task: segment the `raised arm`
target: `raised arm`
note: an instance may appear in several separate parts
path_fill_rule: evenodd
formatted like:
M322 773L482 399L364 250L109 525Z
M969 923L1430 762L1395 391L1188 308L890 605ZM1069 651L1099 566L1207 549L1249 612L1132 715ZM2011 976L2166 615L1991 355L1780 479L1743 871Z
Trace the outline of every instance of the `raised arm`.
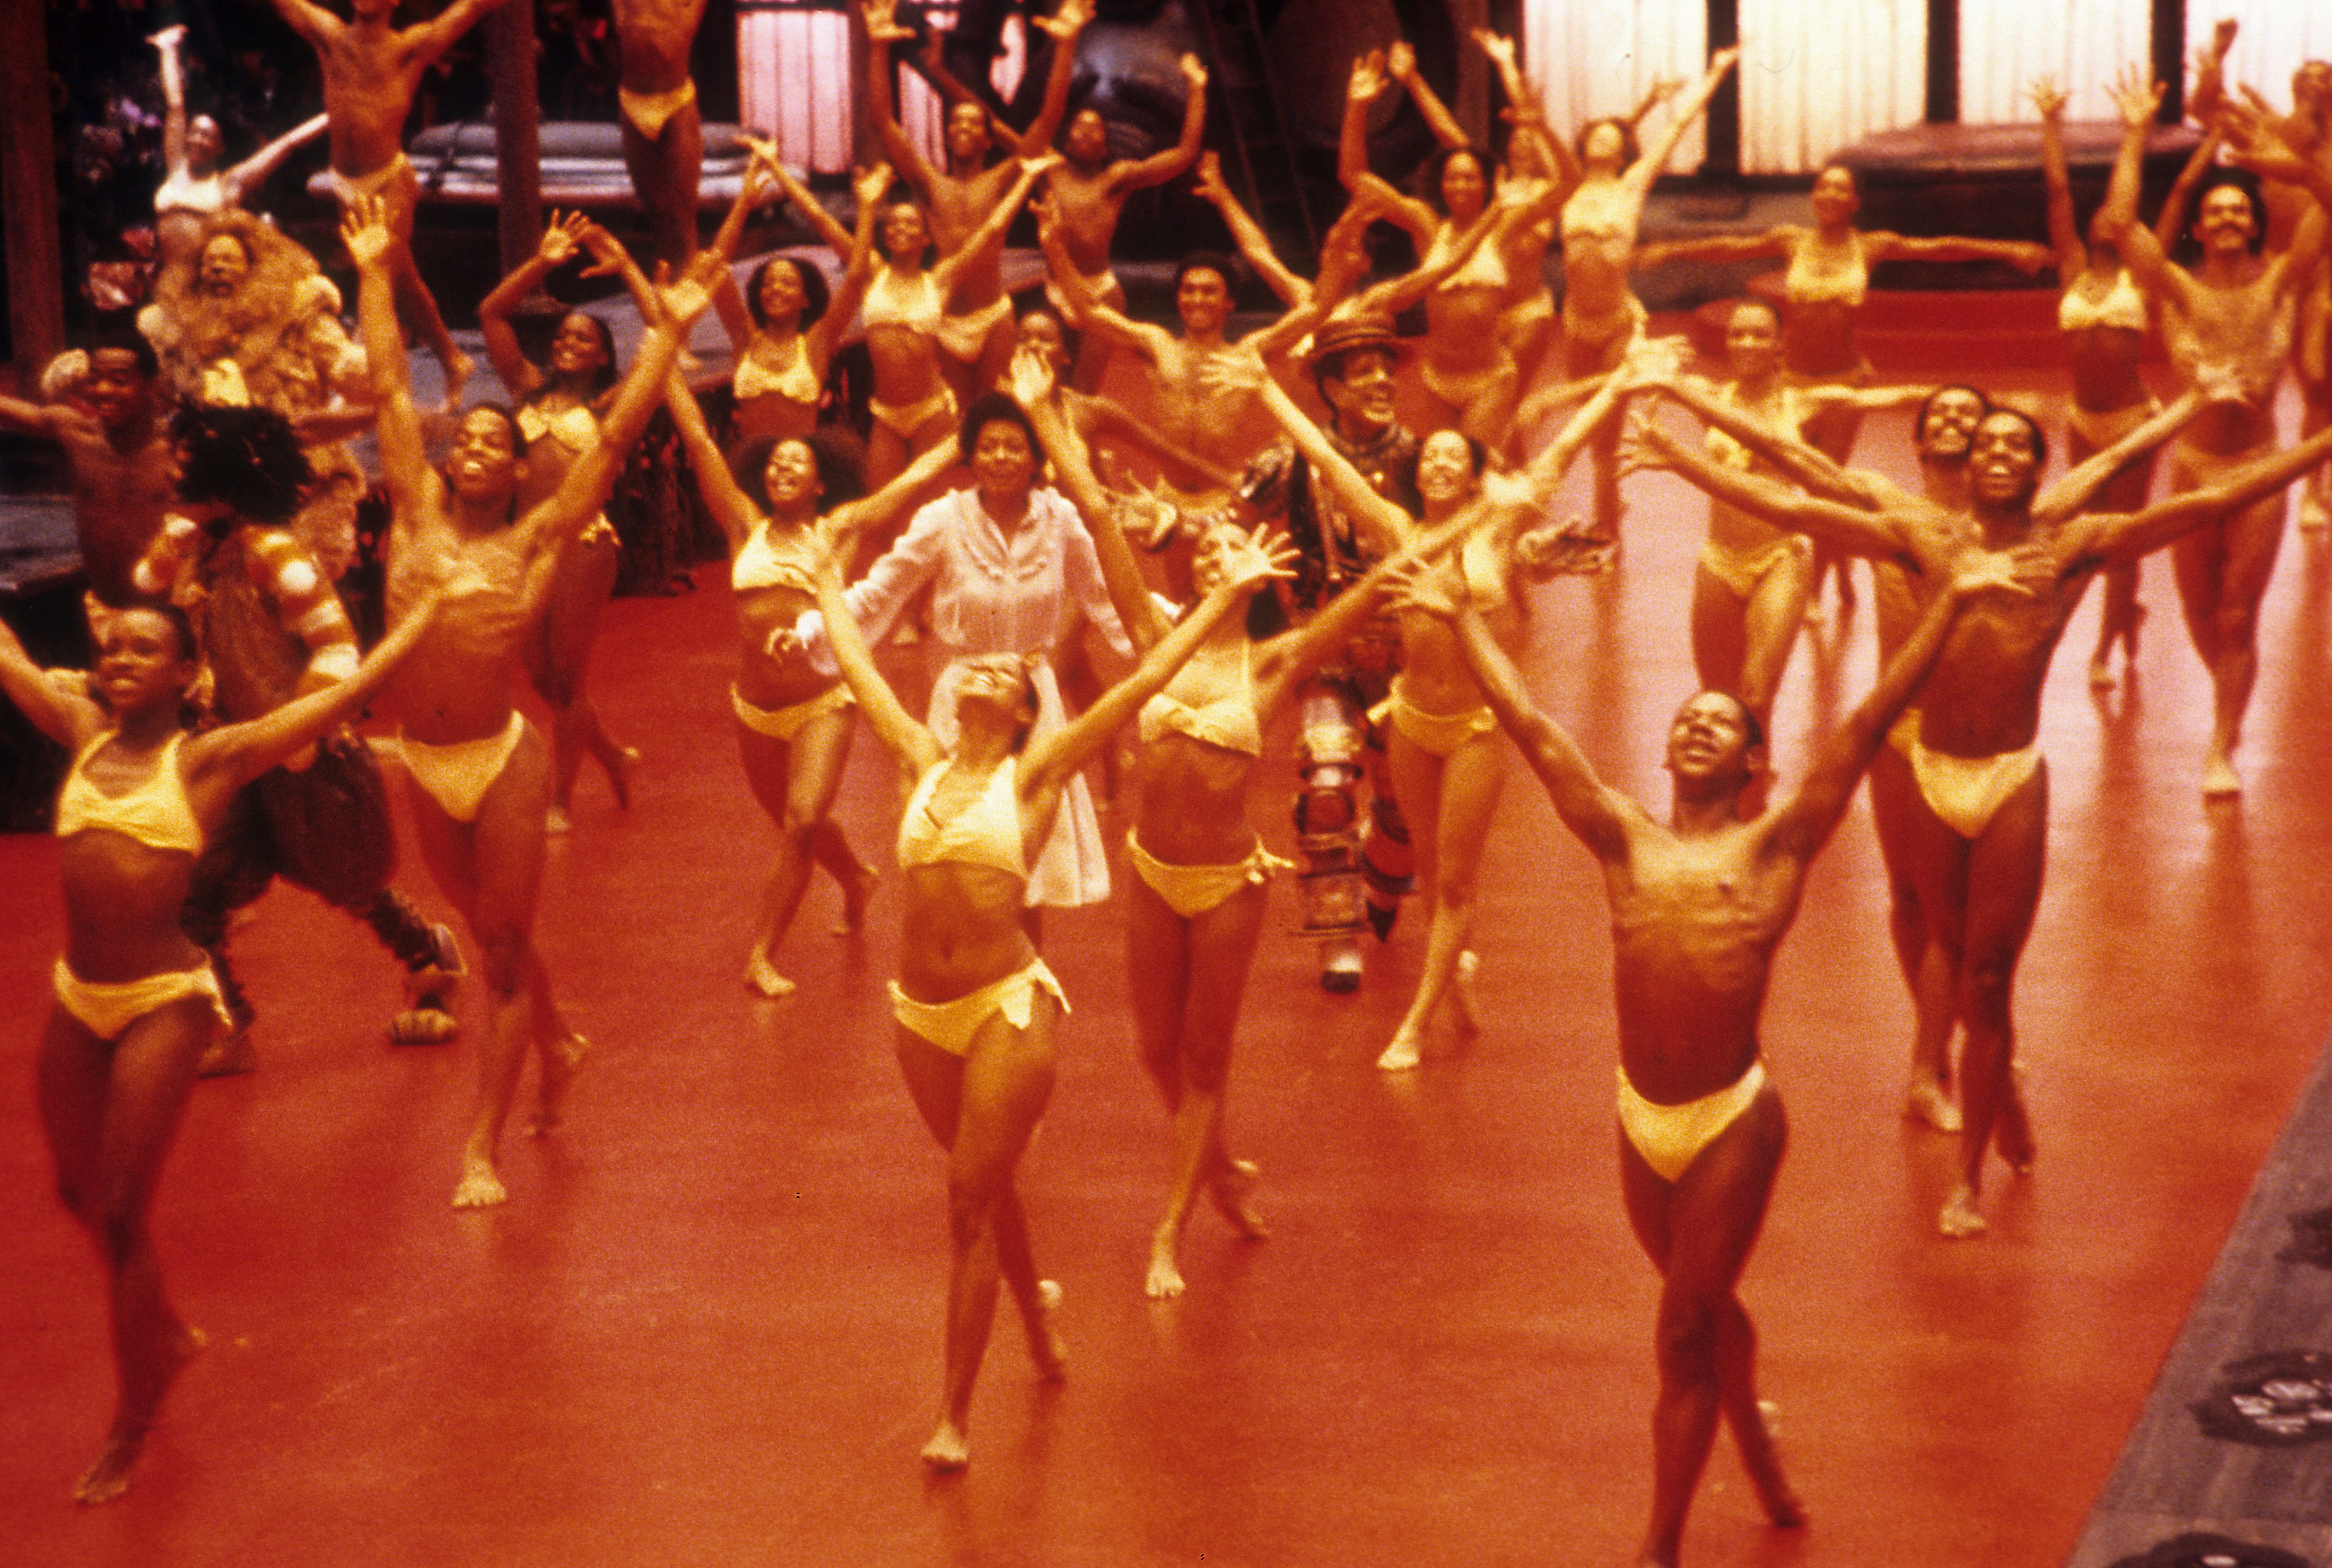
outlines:
M1277 258L1267 235L1230 191L1222 177L1219 153L1206 150L1198 160L1195 192L1218 210L1239 253L1285 305L1295 306L1309 301L1312 286Z
M2239 33L2239 22L2233 18L2223 18L2215 24L2211 44L2196 52L2193 85L2185 102L2187 115L2199 124L2210 124L2226 101L2224 91L2224 62Z
M241 206L246 195L263 184L295 149L329 130L330 116L320 112L267 143L248 158L234 165L225 172L224 181L231 205Z
M149 37L148 42L159 53L159 76L164 96L163 155L167 175L175 177L186 174L190 167L186 144L188 120L186 109L180 46L188 30L184 24L167 26Z
M757 155L750 158L740 187L709 247L722 256L725 264L732 262L748 217L767 188L767 175ZM751 313L732 275L717 289L712 306L735 352L741 356L751 343L755 330Z
M2158 246L2165 254L2174 250L2178 243L2189 198L2203 177L2216 164L2216 156L2224 140L2223 129L2214 119L2171 186L2151 231ZM2121 175L2124 165L2118 158L2114 168L2117 177ZM2134 212L2136 195L2133 189L2127 204ZM2136 177L2134 171L2129 177L2133 182ZM2109 186L2108 199L2114 195Z
M1041 210L1037 228L1040 250L1069 328L1125 348L1154 365L1171 350L1171 335L1163 328L1133 320L1105 302L1079 271L1068 251L1056 211L1049 205Z
M1036 427L1040 444L1052 460L1059 489L1088 521L1104 585L1123 626L1136 649L1146 651L1164 636L1171 625L1152 599L1109 498L1091 467L1084 440L1070 427L1054 395L1056 379L1052 367L1033 351L1016 352L1008 376L1008 387Z
M664 397L696 480L698 492L712 520L724 534L732 557L744 544L762 520L759 510L737 483L705 421L701 404L676 370L667 375Z
M2038 493L2032 510L2036 521L2046 522L2069 517L2086 509L2095 493L2132 459L2170 439L2208 406L2212 396L2204 387L2191 387L2171 404L2112 445L2092 454Z
M50 680L48 674L32 660L11 627L0 621L0 688L35 727L53 739L76 751L110 724L107 711L82 693L74 692Z
M881 200L894 180L889 165L879 165L855 173L852 179L855 223L841 278L833 287L827 307L807 333L808 349L822 380L834 358L855 326L863 298L874 274L875 261L875 234L881 220Z
M2233 143L2233 161L2265 178L2304 186L2315 200L2301 216L2286 250L2270 258L2270 267L2279 270L2278 292L2293 287L2294 281L2311 277L2326 249L2327 213L2332 213L2332 172L2323 165L2321 149L2302 149L2286 139L2271 121L2249 110L2239 110L2231 106L2224 119Z
M68 406L35 403L11 397L0 396L0 427L53 438L58 435L57 425L59 417L72 413Z
M1782 225L1758 234L1715 234L1694 238L1661 241L1638 246L1631 261L1636 268L1648 268L1673 261L1721 262L1787 255L1807 236L1809 231L1795 225Z
M1412 521L1406 512L1375 490L1290 396L1262 371L1259 359L1253 362L1257 392L1277 423L1312 463L1315 475L1327 484L1340 504L1390 548L1398 548Z
M1019 174L999 200L993 206L978 227L954 253L941 257L930 272L942 294L952 292L957 273L985 249L997 243L1026 201L1037 179L1066 161L1057 153L1047 153L1037 158L1019 159Z
M540 368L526 358L511 321L511 313L529 299L549 273L577 254L591 220L578 211L561 216L554 213L539 243L536 252L496 285L478 305L479 326L490 364L513 400L521 400L542 385L544 378Z
M1142 159L1123 162L1111 171L1110 186L1118 194L1170 182L1194 165L1202 146L1208 72L1194 54L1183 53L1177 63L1187 86L1186 106L1180 138L1174 147Z
M2125 75L2115 86L2114 98L2123 119L2124 133L2108 187L2108 200L2097 215L2095 229L2098 237L2115 245L2136 282L2149 293L2186 305L2191 286L2185 273L2168 260L2166 243L2137 223L2136 215L2137 192L2146 132L2162 90L2159 84L2146 84Z
M1656 454L1658 466L1665 466L1725 503L1789 531L1802 532L1853 553L1877 559L1921 558L1907 526L1893 509L1871 510L1807 494L1789 485L1714 461L1639 411L1630 416L1628 437Z
M754 165L763 170L837 257L847 257L855 240L851 230L841 224L785 167L778 158L774 142L749 139Z
M282 20L306 41L320 48L333 33L339 30L342 24L331 13L308 0L271 0Z
M865 528L885 521L913 502L917 495L939 479L961 460L954 443L942 441L915 458L910 465L874 494L836 506L821 520L821 530L833 542L837 553L848 554Z
M408 517L435 483L417 410L413 403L403 332L396 316L392 282L385 262L394 239L384 204L376 196L359 196L350 203L340 229L344 244L358 269L358 324L376 407L380 464L395 510Z
M868 112L890 162L911 185L928 196L937 174L899 124L895 107L891 50L893 43L913 40L915 33L896 21L895 0L862 0L860 8L868 41Z
M839 554L821 544L818 569L815 579L816 596L827 645L862 712L879 740L917 778L944 759L947 753L932 732L905 708L877 667L868 643L845 600Z
M2231 513L2279 490L2332 455L2332 425L2291 447L2226 473L2212 484L2173 496L2131 514L2092 516L2089 550L2109 561L2136 559L2200 524Z
M1849 470L1802 439L1800 432L1781 430L1733 402L1716 396L1697 378L1677 376L1659 379L1658 388L1692 411L1709 425L1724 432L1808 492L1850 505L1873 507L1906 493L1872 475Z
M1385 55L1381 50L1372 50L1355 56L1349 74L1339 138L1339 178L1348 191L1357 192L1363 176L1369 172L1368 124L1370 110L1393 85L1385 69Z
M1386 73L1405 89L1440 146L1446 150L1469 147L1471 140L1445 103L1418 71L1414 48L1405 40L1400 40L1388 48L1385 62Z
M400 36L406 47L406 60L412 63L425 65L435 62L447 51L482 18L503 4L506 0L456 0L433 19L404 30Z
M1132 672L1062 729L1029 741L1019 761L1020 788L1025 798L1059 784L1104 746L1152 695L1161 690L1226 617L1242 608L1255 591L1272 577L1287 575L1282 559L1292 554L1282 542L1267 544L1260 529L1253 539L1224 550L1222 580L1163 637L1150 647Z
M2008 554L1969 550L1961 558L1945 591L1934 596L1917 626L1882 669L1870 692L1823 742L1798 789L1773 810L1767 846L1802 862L1811 859L1838 824L1888 731L1924 684L1944 645L1951 626L1970 598L1983 591L2000 591L2031 598L2031 589L2018 581L2015 559Z
M2031 85L2030 98L2040 118L2040 142L2050 234L2061 284L2069 288L2087 269L2087 252L2077 229L2069 165L2063 142L2062 123L2067 97L2050 77L2040 77ZM2111 206L2115 196L2109 190L2106 205Z
M1051 19L1035 18L1032 24L1053 39L1053 52L1044 94L1037 117L1024 132L1013 133L1006 126L996 125L996 131L1017 156L1039 156L1052 146L1063 121L1075 73L1077 38L1093 16L1092 0L1064 0Z
M1670 122L1621 178L1640 201L1649 193L1689 126L1703 114L1719 85L1739 58L1740 49L1736 46L1720 51L1711 58L1709 67L1699 81L1676 100Z
M1630 822L1641 818L1640 809L1624 795L1602 782L1573 740L1532 703L1518 669L1466 596L1463 577L1444 564L1403 571L1396 578L1391 600L1397 608L1437 616L1451 623L1467 665L1487 704L1542 782L1563 823L1605 865L1620 864L1627 856Z
M191 781L214 780L221 806L227 795L286 760L358 714L408 655L433 623L444 597L443 590L432 590L399 621L347 679L322 685L251 721L225 725L189 737L181 754Z

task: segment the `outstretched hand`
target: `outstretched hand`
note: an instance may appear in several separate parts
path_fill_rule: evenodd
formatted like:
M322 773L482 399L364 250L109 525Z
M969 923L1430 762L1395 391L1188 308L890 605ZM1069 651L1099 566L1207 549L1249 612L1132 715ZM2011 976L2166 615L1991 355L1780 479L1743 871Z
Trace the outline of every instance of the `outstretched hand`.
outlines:
M1619 444L1615 477L1623 478L1634 473L1668 471L1672 467L1668 448L1675 439L1659 424L1650 411L1640 404L1630 406Z
M1400 39L1391 45L1384 54L1384 67L1387 76L1397 82L1408 83L1417 73L1417 64L1414 48L1406 39Z
M1486 27L1477 27L1472 31L1472 38L1486 57L1502 67L1511 69L1515 64L1516 57L1515 42L1511 37L1498 33Z
M1092 0L1063 0L1056 13L1051 18L1033 17L1030 24L1062 43L1072 43L1078 33L1093 18Z
M668 263L659 263L654 293L660 309L676 332L683 335L706 308L728 266L718 251L699 251L676 279L671 273Z
M1421 613L1445 621L1454 620L1469 598L1467 586L1454 559L1447 556L1432 560L1401 559L1387 564L1384 602L1391 611Z
M578 210L561 215L554 210L550 225L544 231L538 244L537 257L548 266L556 267L563 264L576 253L591 220Z
M1300 554L1285 535L1275 531L1266 525L1258 525L1250 535L1233 526L1223 529L1219 535L1216 559L1223 585L1235 590L1252 591L1273 578L1291 578Z
M2127 129L2139 128L2151 121L2159 106L2165 90L2163 82L2149 80L2146 73L2136 66L2124 66L2109 91Z
M1036 155L1020 157L1018 160L1023 177L1033 178L1046 174L1066 164L1066 158L1057 150L1047 148Z
M1053 395L1056 384L1056 369L1048 355L1032 346L1024 345L1015 350L1008 368L1007 387L1013 398L1025 409L1032 409L1049 401Z
M1372 103L1391 88L1391 82L1386 70L1386 56L1382 50L1373 50L1354 58L1347 88L1347 100L1352 102Z
M2034 598L2057 575L2054 560L2041 545L2026 544L2002 552L1974 549L1964 551L1954 563L1949 590L1962 601L1983 592L1996 592L2021 598Z
M2031 100L2044 121L2060 122L2069 100L2052 78L2044 76L2035 79L2028 91Z
M1219 155L1212 150L1203 151L1197 164L1193 181L1195 194L1219 207L1231 203L1232 196L1222 176Z
M856 171L852 176L851 187L858 210L862 211L881 202L894 182L894 172L888 163L878 163L871 168Z
M899 23L896 17L895 0L862 0L861 10L870 42L881 43L905 42L915 38L914 30Z
M380 266L394 242L386 203L378 196L359 195L349 202L340 225L341 238L349 256L360 269Z
M1184 53L1178 59L1178 69L1192 92L1203 91L1209 79L1209 74L1203 63L1193 53Z

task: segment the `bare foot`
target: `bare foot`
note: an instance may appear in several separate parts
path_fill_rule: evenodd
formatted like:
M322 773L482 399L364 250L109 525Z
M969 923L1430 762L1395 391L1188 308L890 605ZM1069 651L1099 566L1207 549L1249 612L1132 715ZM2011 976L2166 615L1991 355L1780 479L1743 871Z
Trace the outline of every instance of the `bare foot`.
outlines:
M2107 656L2101 655L2093 657L2089 664L2088 683L2092 690L2104 691L2112 689L2116 684L2116 680L2110 669Z
M969 1464L969 1446L965 1434L951 1420L944 1420L922 1450L921 1458L935 1472L951 1473L964 1469Z
M592 1047L587 1037L569 1030L557 1040L547 1044L541 1053L541 1076L537 1113L528 1129L531 1136L541 1137L559 1124L565 1096L577 1072L588 1058Z
M2203 794L2206 800L2224 799L2241 796L2242 784L2229 758L2222 754L2214 753L2207 760L2203 782Z
M1964 1120L1960 1110L1942 1085L1924 1076L1912 1083L1904 1110L1907 1119L1923 1122L1937 1132L1957 1133L1964 1130Z
M611 760L606 764L610 788L620 808L628 808L630 802L630 782L632 768L640 760L641 754L636 747L623 746L615 749Z
M1480 1026L1475 987L1480 966L1480 956L1471 949L1460 952L1454 970L1449 995L1454 1005L1458 1027L1468 1035L1479 1033Z
M2297 521L2298 527L2303 530L2316 531L2324 529L2332 518L2332 507L2327 507L2327 492L2332 492L2332 483L2321 473L2303 486Z
M854 935L862 928L867 905L880 877L874 869L862 865L855 875L842 881L843 913L830 928L831 933L837 936Z
M508 1201L507 1190L489 1161L464 1153L462 1176L453 1200L453 1206L458 1209L478 1209L497 1206Z
M2035 1143L2022 1094L2022 1067L2012 1066L2010 1078L2003 1095L1995 1129L1995 1145L2004 1160L2017 1174L2030 1174L2036 1153Z
M1988 1229L1987 1223L1974 1209L1975 1196L1967 1183L1955 1183L1945 1200L1938 1218L1939 1232L1947 1238L1964 1238L1979 1235Z
M1219 1215L1244 1238L1258 1240L1268 1236L1267 1229L1250 1205L1259 1177L1259 1169L1252 1161L1229 1160L1224 1171L1209 1183L1209 1196Z
M764 952L756 951L749 962L746 982L749 988L762 997L771 999L780 999L792 994L797 988L794 982L778 973Z
M1154 1238L1145 1286L1145 1295L1152 1299L1168 1299L1178 1297L1185 1292L1185 1282L1179 1270L1172 1240L1164 1237Z
M1037 1313L1026 1322L1030 1353L1042 1379L1056 1382L1066 1378L1067 1353L1056 1330L1056 1316L1064 1294L1059 1283L1049 1279L1037 1281ZM949 1429L942 1426L943 1434Z
M1397 1035L1375 1063L1379 1068L1387 1071L1403 1071L1415 1069L1420 1062L1419 1042L1414 1035L1404 1032Z
M111 1500L128 1490L129 1478L164 1395L185 1366L206 1345L206 1336L198 1329L181 1326L171 1347L171 1360L155 1398L154 1407L138 1417L119 1419L94 1463L76 1482L72 1494L77 1502L89 1506Z

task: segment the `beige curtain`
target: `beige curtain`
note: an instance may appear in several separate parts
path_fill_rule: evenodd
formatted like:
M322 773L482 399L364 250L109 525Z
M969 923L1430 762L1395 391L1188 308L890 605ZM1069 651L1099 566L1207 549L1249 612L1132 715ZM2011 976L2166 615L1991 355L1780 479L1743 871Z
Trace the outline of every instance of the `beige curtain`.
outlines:
M1587 120L1630 111L1654 80L1660 77L1696 78L1705 68L1706 55L1705 0L1524 0L1522 45L1525 70L1543 99L1555 133L1568 135ZM1690 171L1703 160L1706 141L1697 125L1685 138L1667 166L1671 172ZM1644 129L1656 134L1661 122L1656 116Z
M846 171L851 164L854 97L859 87L851 70L850 30L855 19L847 13L762 0L760 4L741 8L738 24L741 118L747 129L777 140L781 158L793 168L829 174Z
M2233 16L2241 25L2226 66L2230 81L2255 86L2279 110L2290 109L2289 80L2303 61L2332 61L2332 0L2189 0L2187 10L2187 57L2191 64L2195 53L2207 47L2216 20Z
M2066 0L2051 5L2030 0L1960 0L1961 32L1960 78L1961 120L1973 124L2034 121L2038 117L2030 101L2030 87L2036 77L2050 76L2069 97L2068 119L2109 121L2118 118L2108 93L2109 84L2126 65L2145 68L2152 54L2149 0ZM2191 0L2189 14L2213 10L2220 0Z
M1747 173L1802 173L1818 168L1840 148L1871 133L1918 123L1924 119L1926 0L1741 0L1739 16L1744 43L1742 167Z

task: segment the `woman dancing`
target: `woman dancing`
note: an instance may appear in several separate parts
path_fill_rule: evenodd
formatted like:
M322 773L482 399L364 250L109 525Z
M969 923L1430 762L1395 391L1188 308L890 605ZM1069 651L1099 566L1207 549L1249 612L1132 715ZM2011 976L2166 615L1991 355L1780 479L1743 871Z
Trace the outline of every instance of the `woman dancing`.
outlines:
M732 348L735 441L807 437L819 423L820 405L832 359L852 328L872 274L874 229L879 205L894 177L886 165L853 176L858 228L847 231L787 171L769 145L755 142L746 183L712 245L725 258L734 254L746 215L760 195L762 177L771 178L846 263L838 289L831 286L817 264L782 255L769 256L754 271L741 298L724 286L714 302Z
M1787 224L1756 235L1716 235L1657 243L1637 250L1636 265L1648 267L1676 259L1720 262L1773 256L1785 259L1782 363L1789 374L1802 385L1858 387L1869 382L1875 372L1856 340L1857 315L1867 296L1871 269L1885 261L2002 261L2030 273L2050 262L2051 251L2038 244L1948 237L1917 237L1854 227L1861 202L1852 169L1833 162L1820 170L1811 196L1816 221L1812 227ZM1821 411L1806 427L1804 439L1839 464L1849 461L1864 410L1844 401ZM1817 540L1811 592L1817 606L1825 576L1836 569L1842 605L1853 603L1844 557Z
M694 397L674 378L666 399L693 465L706 507L730 542L742 664L731 690L744 771L757 800L780 828L779 855L765 891L745 983L765 998L783 998L796 988L775 966L775 954L807 889L812 865L825 867L843 890L843 914L836 934L855 932L878 875L857 858L831 814L855 730L851 693L836 674L819 671L788 633L813 605L817 540L820 533L846 540L904 507L956 459L952 448L936 445L871 498L858 498L859 477L842 450L839 432L746 441L731 462L722 460Z
M2160 406L2139 373L2151 317L2148 301L2103 230L2103 211L2093 216L2088 244L2083 244L2077 223L2061 132L2066 95L2044 78L2033 85L2031 97L2041 117L2042 167L2048 188L2050 231L2061 287L2058 320L2071 373L2071 398L2066 413L2069 464L2079 464L2145 422ZM2140 562L2128 562L2106 571L2098 639L2089 664L2089 684L2099 691L2114 685L2109 656L2117 641L2122 645L2125 667L2133 670L2144 610L2137 599ZM2144 504L2154 473L2155 452L2150 449L2117 473L2099 494L2104 511L2132 512ZM2167 197L2155 231L2157 243L2165 251L2175 244L2177 222L2192 184L2209 165L2218 139L2206 137ZM2136 192L2121 190L2117 183L2107 190L2104 207L2135 206ZM2117 159L2111 177L2115 183L2136 178L2136 167Z
M1677 102L1670 122L1650 146L1630 162L1627 155L1632 134L1623 120L1598 120L1582 127L1576 142L1581 180L1563 203L1560 222L1565 281L1560 316L1563 335L1563 379L1574 383L1617 369L1630 344L1641 334L1647 313L1630 289L1629 273L1636 259L1638 230L1645 200L1685 131L1700 116L1741 52L1735 46L1712 55L1707 72ZM1593 473L1593 521L1600 535L1616 540L1623 507L1618 486L1618 427L1610 422L1589 446Z
M944 373L942 339L946 303L959 279L1003 233L1037 178L1062 161L1056 153L1018 159L1018 174L962 247L925 264L931 244L929 225L920 206L902 201L883 211L880 234L883 260L866 291L862 314L873 368L868 482L878 487L887 484L913 458L941 442L955 425L961 410Z
M40 1046L37 1097L63 1201L104 1253L119 1396L113 1421L95 1462L73 1488L78 1501L97 1504L121 1494L169 1384L203 1342L169 1303L148 1226L152 1199L202 1054L215 1032L228 1027L225 1002L209 962L178 926L198 856L243 788L354 717L427 627L437 607L435 596L421 600L354 674L255 719L190 734L183 729L187 695L201 671L192 630L181 611L162 606L114 609L93 624L100 656L90 682L53 683L5 626L0 626L0 686L35 725L75 753L55 814L65 909L66 946L53 970L55 1001Z
M619 375L613 336L605 320L578 309L565 314L551 341L547 369L526 359L509 318L550 273L578 253L594 258L586 273L617 272L632 264L626 253L603 230L578 212L550 224L535 253L488 294L477 309L481 332L493 371L519 403L514 415L528 460L516 502L522 512L556 493L578 458L599 446L600 416L612 401ZM609 738L584 686L601 613L613 594L623 547L603 511L560 553L545 614L525 655L530 683L551 711L552 796L547 827L552 834L568 832L572 795L586 753L600 763L619 806L628 807L630 771L640 753Z
M2232 373L2238 397L2215 402L2170 445L2169 486L2173 493L2197 492L2274 450L2273 392L2289 358L2299 295L2325 251L2332 175L2267 137L2262 122L2229 105L2222 113L2240 144L2236 158L2250 168L2307 186L2320 204L2303 217L2289 250L2262 256L2266 227L2253 177L2240 170L2220 170L2203 180L2189 232L2202 252L2193 268L2173 263L2155 235L2136 221L2136 167L2162 88L2126 82L2114 93L2126 127L2109 203L2095 225L2163 312L2164 337L2176 371L2187 386ZM2232 760L2257 672L2256 624L2282 537L2283 497L2269 492L2175 541L2172 552L2180 599L2192 640L2213 680L2213 726L2202 781L2205 798L2230 798L2242 790Z
M1377 1065L1389 1072L1415 1068L1429 1023L1454 985L1461 1028L1475 1028L1469 987L1479 961L1468 948L1481 853L1504 784L1509 751L1443 623L1421 616L1401 617L1401 663L1389 696L1369 714L1386 727L1389 768L1417 856L1417 882L1431 901L1427 951L1416 994ZM1526 638L1528 610L1521 579L1601 568L1601 557L1579 552L1581 541L1557 527L1525 533L1524 525L1539 518L1570 462L1608 419L1628 378L1610 375L1552 443L1522 473L1496 474L1486 490L1480 450L1457 430L1434 431L1418 447L1415 484L1424 506L1421 522L1381 494L1252 358L1247 366L1266 405L1348 512L1391 550L1416 551L1428 534L1486 500L1496 520L1469 533L1454 555L1503 645L1515 652Z
M1059 1288L1038 1276L1015 1177L1018 1161L1044 1112L1056 1078L1055 1029L1066 1002L1021 922L1028 870L1060 805L1064 784L1280 566L1259 540L1247 540L1214 557L1219 577L1204 600L1083 716L1047 733L1034 732L1038 703L1028 661L1011 653L967 658L952 688L952 747L913 717L886 684L843 600L837 550L823 553L817 591L836 658L873 730L917 781L901 825L896 852L903 874L902 976L891 985L899 1061L920 1114L949 1156L949 1219L952 1251L941 1415L922 1457L933 1469L956 1470L968 1463L968 1411L994 1314L999 1275L1019 1310L1040 1374L1060 1378L1066 1359L1050 1318Z
M241 207L245 195L263 183L294 149L326 131L330 117L320 112L241 162L222 169L224 144L219 124L210 115L187 116L180 48L188 29L182 24L165 28L148 40L158 52L165 107L163 139L165 177L154 197L159 266L167 269L191 269L202 247L205 220L219 212Z

